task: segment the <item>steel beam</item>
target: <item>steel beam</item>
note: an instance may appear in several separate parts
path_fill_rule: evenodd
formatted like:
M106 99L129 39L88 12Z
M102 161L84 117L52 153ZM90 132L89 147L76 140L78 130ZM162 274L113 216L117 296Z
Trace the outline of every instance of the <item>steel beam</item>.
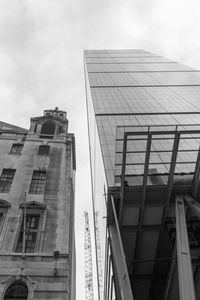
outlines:
M173 145L171 161L169 175L168 180L167 193L165 201L165 207L162 219L159 237L156 254L156 257L158 257L159 247L161 242L164 229L165 225L165 221L168 214L169 207L170 203L172 187L173 187L174 175L177 157L178 150L180 138L180 132L175 132L174 142Z
M167 209L168 211L171 195L172 187L173 185L174 175L176 164L178 150L180 138L180 133L178 132L176 132L174 140L173 148L172 152L172 156L171 160L169 176L168 181L168 186L166 202L166 207L163 219L163 223L164 223L166 216L168 212Z
M152 135L171 135L176 133L174 132L179 132L181 134L200 134L200 130L183 130L175 131L177 130L163 131L153 131L151 130ZM131 132L127 132L129 136L146 135L149 133L149 130L145 131L139 131ZM117 141L123 140L121 139L117 139ZM190 138L186 138L184 139L188 139ZM192 138L195 139L195 138L196 137ZM169 126L168 124L167 126Z
M121 227L123 214L124 196L124 192L125 180L126 162L127 144L127 134L126 132L124 133L123 148L122 163L121 180L120 198L119 209L119 224Z
M112 208L114 216L114 221L113 223L109 225L109 232L110 238L111 252L113 271L114 280L116 283L116 299L121 300L133 300L133 297L130 283L129 276L126 263L126 259L124 254L119 227L113 199L111 195L111 200Z
M146 197L146 192L148 176L149 163L150 157L151 144L152 136L150 132L148 135L148 136L146 148L145 164L144 167L143 184L142 189L142 200L140 212L139 223L140 228L142 225L143 220L144 208Z
M114 283L113 277L112 275L111 282L111 295L110 300L114 299L113 298L113 295Z
M104 276L105 274L104 281L104 299L107 300L107 289L108 283L107 285L108 277L108 269L109 253L109 238L106 238L105 256L105 267ZM107 235L107 232L106 233Z
M193 179L193 184L192 191L193 197L196 197L199 183L200 173L200 147L199 149L196 163L194 176Z
M177 196L176 199L176 235L177 249L178 269L179 285L179 289L180 299L183 300L195 300L196 298L195 294L193 276L191 260L189 244L187 231L184 204L183 200L181 196Z
M109 258L108 271L108 279L106 288L107 290L107 299L109 300L110 288L110 280L111 266L111 257L109 254Z
M200 203L199 203L192 198L192 197L188 195L184 195L183 198L188 206L198 217L199 219L200 217Z
M134 261L137 259L140 248L141 243L142 233L141 231L143 222L144 212L145 207L146 193L148 177L148 173L150 156L151 147L152 135L150 132L148 135L146 146L146 151L144 169L143 181L142 190L142 196L140 212L138 223L138 227L137 240L135 250Z
M168 300L170 290L172 281L173 280L174 272L176 264L176 254L177 250L176 247L176 243L173 248L173 249L170 265L168 273L166 282L165 286L164 297L163 295L163 300Z

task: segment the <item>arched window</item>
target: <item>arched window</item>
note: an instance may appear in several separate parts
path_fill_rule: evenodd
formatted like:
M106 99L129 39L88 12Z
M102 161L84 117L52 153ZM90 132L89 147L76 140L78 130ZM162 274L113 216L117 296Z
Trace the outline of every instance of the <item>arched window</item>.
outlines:
M27 286L24 282L20 280L16 280L15 282L8 287L5 293L4 300L14 300L12 299L19 300L23 300L27 299L28 295L28 290Z
M46 122L42 125L41 132L41 137L48 137L46 138L53 136L55 132L55 127L56 127L54 122L52 121L48 121Z

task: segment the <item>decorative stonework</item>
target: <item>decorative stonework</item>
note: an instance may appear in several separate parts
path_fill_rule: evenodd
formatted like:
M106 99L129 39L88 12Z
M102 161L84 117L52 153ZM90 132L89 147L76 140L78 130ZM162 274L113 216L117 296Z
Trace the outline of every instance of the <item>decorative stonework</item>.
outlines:
M5 293L9 286L13 284L15 281L19 281L19 280L24 283L25 283L28 289L28 295L27 300L31 300L33 299L34 291L36 286L36 282L32 281L30 277L23 275L23 268L19 270L19 274L18 275L14 275L9 277L4 281L1 282L0 287L0 299L2 299L3 300L4 298Z

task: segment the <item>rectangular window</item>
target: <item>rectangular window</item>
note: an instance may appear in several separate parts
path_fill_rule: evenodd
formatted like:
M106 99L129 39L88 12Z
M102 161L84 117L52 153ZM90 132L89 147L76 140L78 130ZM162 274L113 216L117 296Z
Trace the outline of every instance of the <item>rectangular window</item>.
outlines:
M23 147L23 144L22 144L16 143L18 144L13 144L11 149L10 154L15 154L20 155L22 151Z
M4 217L5 213L1 212L0 213L0 232L1 232L4 219Z
M42 194L44 191L46 176L46 171L34 171L33 174L31 183L29 191L29 194Z
M39 233L39 227L40 215L26 215L25 237L25 252L27 253L31 253L35 252L37 240L37 237ZM24 223L24 218L22 222L16 249L15 252L22 252L23 248L23 241Z
M0 193L9 193L9 191L10 191L13 180L15 174L15 170L13 169L3 169L2 173L0 177Z
M40 135L39 138L44 139L53 139L53 136L51 135Z
M46 145L40 145L38 151L38 155L44 156L48 156L50 151L50 146Z

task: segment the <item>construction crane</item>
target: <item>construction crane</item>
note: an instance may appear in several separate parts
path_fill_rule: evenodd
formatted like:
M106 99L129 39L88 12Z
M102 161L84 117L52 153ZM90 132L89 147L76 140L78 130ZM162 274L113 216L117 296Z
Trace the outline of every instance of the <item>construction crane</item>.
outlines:
M85 292L86 300L94 300L93 287L93 275L92 258L91 239L90 232L89 221L89 217L88 212L84 211L85 225L84 244L84 248L85 266Z

